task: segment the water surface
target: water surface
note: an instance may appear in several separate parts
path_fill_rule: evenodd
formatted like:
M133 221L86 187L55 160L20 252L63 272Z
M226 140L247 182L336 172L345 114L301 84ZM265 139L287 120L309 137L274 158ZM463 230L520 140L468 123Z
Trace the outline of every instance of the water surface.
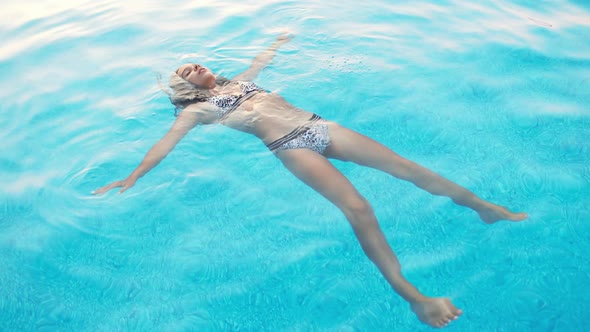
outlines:
M374 170L340 162L335 163L373 205L384 232L401 261L406 275L426 295L451 297L466 313L448 329L459 331L586 331L589 293L590 149L590 6L584 1L483 1L393 2L381 0L328 4L317 1L167 1L35 2L10 0L2 5L0 25L0 112L0 272L0 331L112 331L116 330L211 331L411 331L430 330L419 323L402 300L396 296L362 252L342 214L319 195L295 179L256 138L219 126L198 127L160 164L125 194L90 195L91 190L127 176L174 121L173 108L156 81L160 74L165 79L180 63L200 62L228 77L239 73L285 29L297 36L283 47L256 83L282 95L294 104L367 135L490 200L531 214L527 223L483 225L476 214Z

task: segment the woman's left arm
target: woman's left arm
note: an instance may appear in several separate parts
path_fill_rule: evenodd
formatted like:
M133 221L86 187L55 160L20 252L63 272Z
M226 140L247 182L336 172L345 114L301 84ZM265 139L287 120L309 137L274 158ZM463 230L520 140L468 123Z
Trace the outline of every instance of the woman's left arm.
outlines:
M248 69L234 77L233 80L242 81L253 81L257 77L261 70L267 66L271 62L275 55L278 48L279 48L284 44L290 41L294 36L290 33L284 33L277 37L275 42L267 49L256 56L251 65Z

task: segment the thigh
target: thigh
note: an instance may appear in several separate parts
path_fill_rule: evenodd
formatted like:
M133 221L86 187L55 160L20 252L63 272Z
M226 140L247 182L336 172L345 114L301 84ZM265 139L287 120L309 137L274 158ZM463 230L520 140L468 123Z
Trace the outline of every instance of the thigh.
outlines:
M349 129L336 124L330 124L329 126L331 143L324 153L325 157L346 161L350 161L362 165L378 169L392 174L403 179L409 168L412 168L414 163L402 157L386 146L366 136Z
M360 200L364 200L348 179L337 169L332 165L330 161L323 156L315 152L308 149L290 149L278 151L276 154L288 170L303 182L315 190L337 206L342 209L349 205L354 201Z

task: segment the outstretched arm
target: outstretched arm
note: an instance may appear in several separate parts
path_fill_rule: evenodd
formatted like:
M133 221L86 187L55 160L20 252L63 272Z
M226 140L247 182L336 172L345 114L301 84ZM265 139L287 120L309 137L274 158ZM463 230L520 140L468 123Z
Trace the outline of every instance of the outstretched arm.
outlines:
M293 35L289 33L284 33L276 38L276 41L268 48L255 57L251 65L248 69L234 77L233 80L244 81L251 81L255 79L263 68L265 68L271 62L275 55L278 48L292 39Z
M181 112L173 125L163 138L158 141L148 152L138 167L124 180L116 181L93 192L93 194L102 194L114 188L121 188L120 193L122 193L133 186L137 180L148 172L163 160L182 138L194 127L200 122L200 114L191 112Z

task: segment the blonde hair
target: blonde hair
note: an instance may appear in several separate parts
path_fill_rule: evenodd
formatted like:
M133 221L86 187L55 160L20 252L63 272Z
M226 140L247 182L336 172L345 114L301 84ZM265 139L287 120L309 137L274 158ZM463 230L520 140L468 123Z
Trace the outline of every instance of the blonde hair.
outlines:
M204 91L193 84L187 81L175 73L172 73L169 79L169 84L170 89L163 88L159 78L158 81L162 90L168 95L171 102L175 107L175 116L186 107L191 104L199 102L203 102L208 99L208 95L205 94ZM216 79L216 84L223 86L228 84L232 81L219 75Z

